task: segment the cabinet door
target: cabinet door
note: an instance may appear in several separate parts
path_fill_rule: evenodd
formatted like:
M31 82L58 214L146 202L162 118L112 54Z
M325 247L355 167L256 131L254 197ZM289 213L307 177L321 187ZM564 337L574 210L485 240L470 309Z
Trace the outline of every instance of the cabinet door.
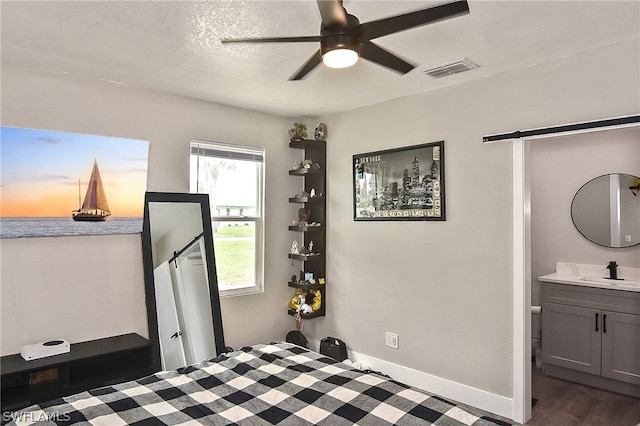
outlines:
M601 334L600 330L601 314L599 310L544 302L542 306L542 340L543 362L550 364L594 374L600 374L601 358Z
M640 316L603 311L602 338L602 376L626 382L640 385Z

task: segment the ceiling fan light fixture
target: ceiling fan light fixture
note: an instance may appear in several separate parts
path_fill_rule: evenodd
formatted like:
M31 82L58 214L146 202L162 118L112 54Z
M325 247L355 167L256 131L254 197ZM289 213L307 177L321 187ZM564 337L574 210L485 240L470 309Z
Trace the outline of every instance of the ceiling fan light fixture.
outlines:
M328 30L323 31L324 37L321 41L321 53L323 62L327 67L334 68L344 68L352 66L358 61L360 48L360 44L357 37L350 33L340 29L336 31Z
M349 67L353 65L357 62L359 57L358 53L354 50L347 48L339 48L326 52L323 56L323 62L327 67L334 68L345 68Z
M246 38L238 39L222 39L221 43L291 43L320 42L320 50L315 52L288 80L301 80L322 62L328 67L344 68L354 65L360 56L369 61L404 75L416 67L370 40L468 14L470 9L467 0L451 0L447 3L385 18L371 21L361 24L357 17L347 12L343 5L343 0L316 0L322 20L319 36Z

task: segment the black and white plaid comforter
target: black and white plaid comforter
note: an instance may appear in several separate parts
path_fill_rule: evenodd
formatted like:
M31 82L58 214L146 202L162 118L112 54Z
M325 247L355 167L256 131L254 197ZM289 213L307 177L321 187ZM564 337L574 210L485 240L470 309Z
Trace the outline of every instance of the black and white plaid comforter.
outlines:
M245 348L196 365L175 371L161 372L139 380L101 388L31 407L16 414L16 424L83 424L112 426L125 425L260 425L268 424L291 425L429 425L505 425L498 420L478 417L447 401L373 373L363 372L319 354L288 343L273 343Z

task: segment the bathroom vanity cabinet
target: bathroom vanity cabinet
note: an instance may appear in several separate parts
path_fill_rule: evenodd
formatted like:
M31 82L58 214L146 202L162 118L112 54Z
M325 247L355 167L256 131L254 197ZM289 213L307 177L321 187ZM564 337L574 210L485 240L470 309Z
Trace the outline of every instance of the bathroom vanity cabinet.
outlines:
M640 292L589 287L549 282L545 282L542 288L542 345L544 369L545 374L618 392L640 397Z

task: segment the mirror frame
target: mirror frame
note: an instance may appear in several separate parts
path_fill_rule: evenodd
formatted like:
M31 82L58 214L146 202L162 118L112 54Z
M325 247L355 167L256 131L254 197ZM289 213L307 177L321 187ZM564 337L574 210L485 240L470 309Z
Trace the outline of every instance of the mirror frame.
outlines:
M585 189L590 184L599 179L612 176L613 175L623 175L630 176L637 179L638 177L629 173L621 173L613 172L597 176L589 180L578 189L573 196L570 207L570 214L572 223L580 235L590 242L601 247L616 249L626 249L635 247L640 245L640 242L633 244L616 246L604 244L595 240L592 235L586 235L586 230L580 228L576 222L574 207L577 198L581 191ZM620 191L624 191L626 188L620 186Z
M219 294L217 278L209 197L208 194L158 192L145 192L143 227L141 236L144 272L145 292L149 339L152 345L152 355L154 371L161 371L161 361L160 346L158 330L153 261L153 252L151 234L151 225L149 219L149 203L189 203L200 204L208 279L215 341L216 355L226 352Z

